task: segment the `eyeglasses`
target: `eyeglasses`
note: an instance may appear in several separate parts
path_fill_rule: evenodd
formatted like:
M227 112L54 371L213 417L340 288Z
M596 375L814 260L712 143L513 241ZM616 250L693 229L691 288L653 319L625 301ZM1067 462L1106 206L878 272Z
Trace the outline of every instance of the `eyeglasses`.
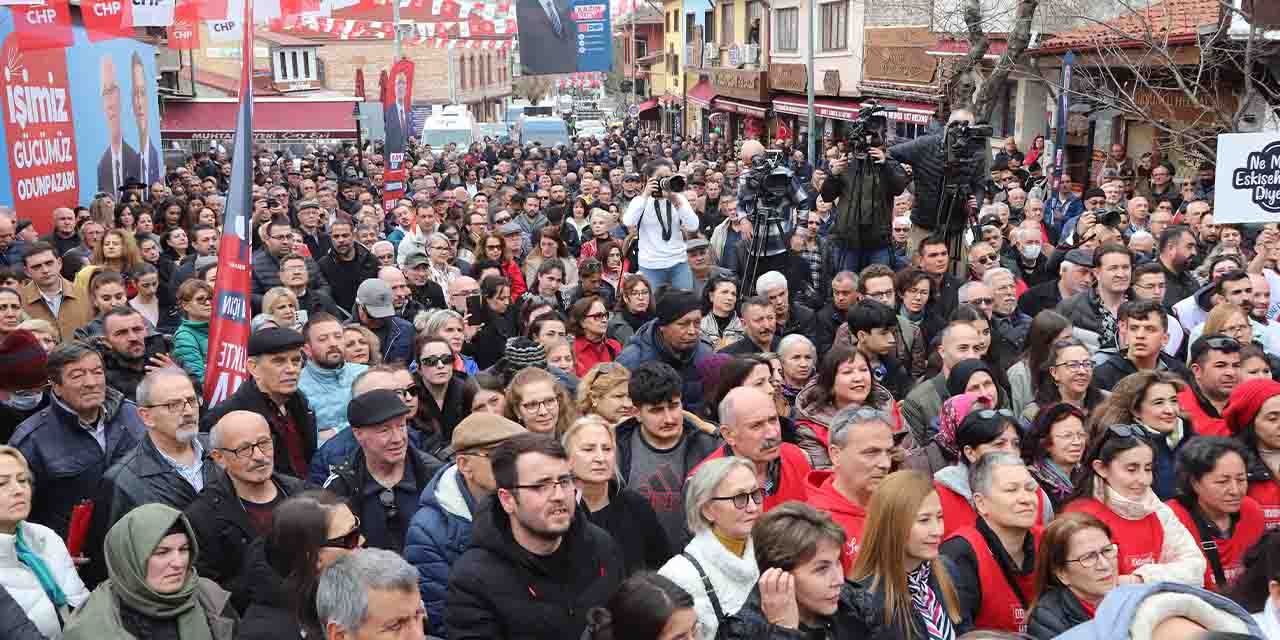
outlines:
M994 302L994 298L990 297L983 297L979 298L973 298L968 301L969 304L981 307L982 306L993 306Z
M1089 370L1094 368L1093 362L1089 360L1080 360L1076 361L1064 362L1052 364L1053 367L1064 367L1077 372Z
M930 294L930 289L927 288L923 289L915 288L911 288L906 290L905 294L907 295L919 297L928 297Z
M405 399L415 398L419 396L419 391L416 385L411 385L397 390L401 397Z
M495 217L493 221L495 225L499 225L504 224L511 221L512 217Z
M454 360L454 356L450 354L445 355L429 356L425 356L419 359L419 363L422 367L427 368L438 366L451 365Z
M761 505L764 497L764 493L762 489L755 489L754 491L741 493L732 496L718 497L713 496L709 500L716 501L732 501L733 506L737 509L742 510L746 508L749 500L757 505Z
M513 485L512 490L525 490L532 491L536 494L543 497L548 497L554 494L557 489L568 491L572 491L574 487L574 481L572 475L565 475L558 478L535 484L519 485Z
M976 262L984 264L990 264L996 262L997 258L993 253L988 255L976 258L975 259Z
M520 407L526 412L531 413L535 413L539 411L545 410L549 411L554 410L558 407L558 398L552 397L545 400L521 402Z
M1001 416L1011 419L1015 417L1013 413L1006 409L984 409L973 413L976 413L979 419L988 420Z
M356 515L354 524L351 530L340 536L326 540L321 546L327 548L338 548L352 550L362 547L362 535L360 529L360 519Z
M197 410L201 407L202 401L200 397L196 396L189 396L191 397L174 399L163 403L156 403L143 405L148 408L165 407L170 413L177 413L184 410L188 405Z
M1114 562L1118 555L1118 544L1112 543L1097 550L1086 553L1077 558L1065 560L1068 563L1078 563L1087 568L1094 569L1101 568L1101 561L1104 559L1109 562Z
M268 456L272 455L274 447L274 441L270 438L265 438L258 441L245 444L235 448L218 448L218 450L232 454L237 458L246 459L251 457L254 449L258 449L263 455Z
M609 316L609 312L599 312L595 313L591 313L584 316L585 319L601 320L605 319Z

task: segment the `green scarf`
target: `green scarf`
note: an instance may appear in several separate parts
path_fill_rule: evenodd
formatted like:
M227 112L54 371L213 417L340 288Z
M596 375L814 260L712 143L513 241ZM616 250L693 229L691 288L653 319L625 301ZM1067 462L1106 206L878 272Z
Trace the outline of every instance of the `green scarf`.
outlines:
M107 534L105 542L106 562L109 579L95 590L86 605L73 620L72 626L79 628L83 635L68 630L68 638L104 637L107 629L119 633L112 638L132 638L123 630L120 618L120 605L126 606L148 617L165 620L176 619L181 640L213 640L206 614L197 601L196 589L199 579L194 569L198 551L195 537L188 521L179 511L163 504L151 503L135 508L115 523ZM176 593L158 594L146 583L148 558L176 521L186 530L191 550L191 568L183 585Z
M67 600L63 591L45 562L36 551L31 548L24 538L22 523L18 524L15 534L15 550L18 560L30 570L35 576L56 610L67 605Z

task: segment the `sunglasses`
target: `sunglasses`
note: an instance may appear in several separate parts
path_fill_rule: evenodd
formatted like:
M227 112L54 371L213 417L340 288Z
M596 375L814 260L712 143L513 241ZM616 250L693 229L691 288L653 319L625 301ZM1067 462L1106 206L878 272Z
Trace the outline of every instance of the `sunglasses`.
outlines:
M437 356L425 356L419 359L419 364L424 368L430 368L436 366L440 366L451 365L454 361L454 355L439 355Z
M988 420L1001 416L1012 419L1015 417L1013 413L1006 409L984 409L973 413L976 413L979 419Z
M398 505L393 490L389 489L384 489L379 495L379 501L385 511L386 517L389 521L397 519L399 515Z
M332 548L338 548L352 550L361 547L361 541L362 535L360 529L360 520L357 515L353 528L346 533L338 537L326 540L321 547Z
M1138 425L1121 424L1119 425L1112 425L1107 428L1105 437L1132 438L1136 438L1141 440L1145 440L1149 437L1146 429Z

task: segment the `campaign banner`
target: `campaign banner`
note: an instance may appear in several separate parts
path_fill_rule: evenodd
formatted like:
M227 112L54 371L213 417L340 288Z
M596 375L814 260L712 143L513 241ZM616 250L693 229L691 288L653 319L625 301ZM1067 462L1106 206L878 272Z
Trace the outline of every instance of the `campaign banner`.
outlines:
M129 37L133 35L132 18L132 0L83 0L81 4L81 15L90 41L94 42L122 37Z
M252 85L254 44L252 17L242 5L240 16L243 29L241 78L230 186L224 214L223 234L218 248L218 270L215 281L212 319L209 324L208 358L203 393L206 405L212 407L234 394L247 378L247 342L250 332L250 303L251 227L249 223L252 207L253 171L253 89Z
M10 9L17 38L17 48L24 51L40 49L71 47L73 37L69 2L65 0L48 0L45 5Z
M1215 181L1214 205L1215 223L1267 223L1280 221L1280 133L1272 132L1218 135Z
M609 0L518 0L516 14L522 73L528 75L542 75L597 71L606 72L611 69L613 48Z
M154 47L126 37L94 42L84 27L78 24L72 25L73 47L23 50L19 47L20 33L14 31L15 20L0 20L0 49L8 62L0 79L0 93L4 101L4 134L0 140L0 204L15 208L20 218L32 220L39 233L51 232L53 208L87 205L99 191L117 195L128 178L150 183L161 180L165 170L161 150ZM2 11L22 12L29 7L17 7Z
M199 5L193 0L185 0L176 6L173 23L168 27L168 47L172 50L195 50L199 48L199 23L198 19Z
M166 27L172 24L174 18L175 0L133 0L131 14L133 19L132 26L137 27L145 27L149 26Z
M405 151L408 141L414 134L412 112L414 65L412 61L406 58L395 63L388 72L388 81L382 85L381 102L385 105L384 114L385 148L386 154L383 191L384 199L384 210L389 211L394 208L396 201L404 196L406 185Z

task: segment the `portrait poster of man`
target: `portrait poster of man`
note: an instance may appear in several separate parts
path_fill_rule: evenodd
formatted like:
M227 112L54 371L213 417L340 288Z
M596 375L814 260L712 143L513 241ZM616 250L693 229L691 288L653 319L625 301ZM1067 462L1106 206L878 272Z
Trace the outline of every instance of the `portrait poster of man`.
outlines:
M578 31L573 18L574 0L517 0L517 23L522 72L529 75L572 73L578 71Z
M384 127L387 153L403 153L408 139L414 135L412 115L412 90L414 66L410 60L402 60L391 67L388 77L387 95L383 97L384 109Z

